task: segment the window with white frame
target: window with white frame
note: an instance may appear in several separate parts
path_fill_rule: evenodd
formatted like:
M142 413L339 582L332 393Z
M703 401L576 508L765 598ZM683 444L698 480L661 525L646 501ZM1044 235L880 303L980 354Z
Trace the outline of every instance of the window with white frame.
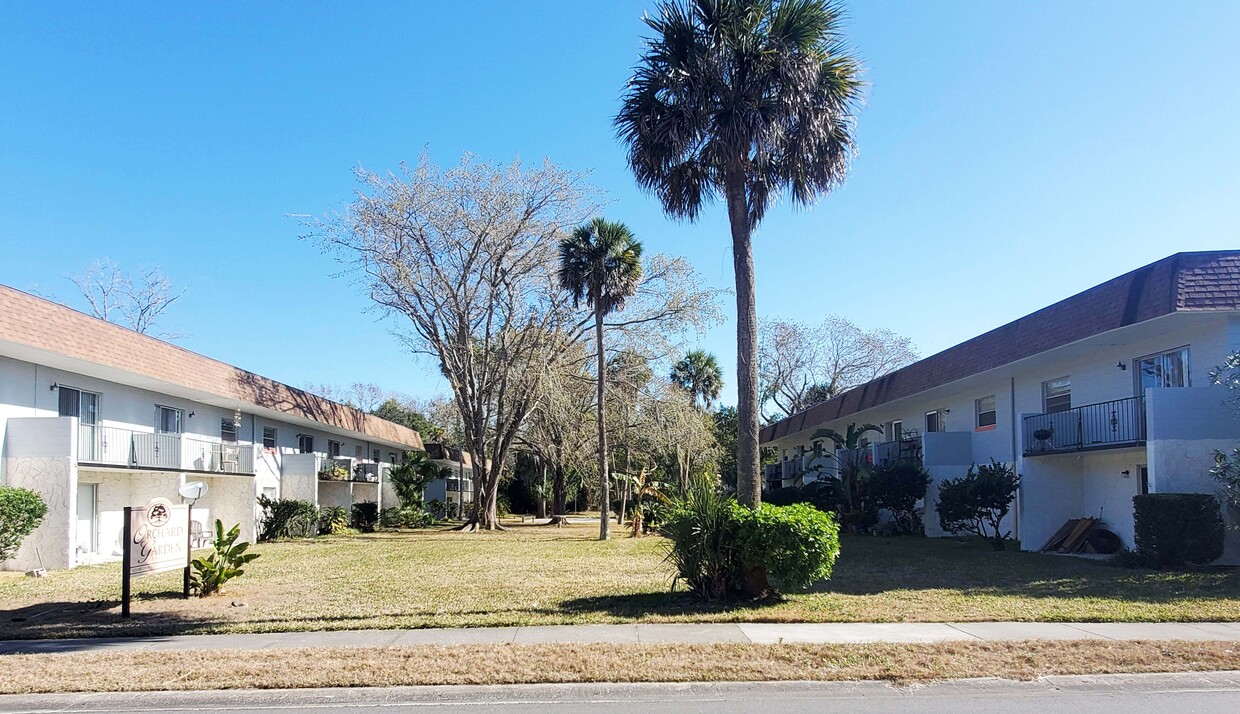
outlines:
M174 434L178 434L182 433L183 412L179 409L160 405L156 405L156 427L159 433Z
M994 394L975 400L975 427L978 429L984 429L996 426L996 398Z
M263 448L273 450L277 448L277 439L278 433L276 427L265 426L263 429Z
M236 443L238 440L237 425L232 418L221 418L221 441L227 443Z
M939 410L929 411L925 413L925 432L932 433L946 431L946 411L941 409Z
M1146 388L1189 387L1189 347L1182 347L1177 349L1140 358L1135 361L1135 371L1136 387L1138 395L1143 394Z
M1071 394L1071 380L1069 376L1045 381L1042 385L1043 403L1043 413L1058 413L1070 410L1072 405Z
M300 434L298 436L298 449L299 453L314 453L314 439L312 435Z
M328 440L328 456L332 458L340 457L342 443L341 442L334 440Z
M95 393L58 385L58 415L64 417L78 417L81 425L94 425L98 423L98 407L99 395Z
M900 441L903 437L902 420L894 420L887 423L884 430L889 441Z

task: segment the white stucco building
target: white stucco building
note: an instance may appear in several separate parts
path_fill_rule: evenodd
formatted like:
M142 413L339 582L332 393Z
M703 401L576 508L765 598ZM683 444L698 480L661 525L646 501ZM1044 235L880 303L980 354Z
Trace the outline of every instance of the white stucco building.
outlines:
M295 498L326 506L385 500L381 478L387 466L408 451L423 448L418 432L11 288L0 286L0 483L32 489L47 502L49 513L13 559L4 563L6 569L64 568L119 556L123 507L143 505L158 495L179 503L178 488L187 481L205 481L210 490L194 507L195 530L208 531L214 519L241 524L244 539L253 540L259 515L256 497Z
M995 460L1014 464L1024 479L1008 524L1025 549L1036 550L1069 518L1095 516L1133 548L1133 495L1149 492L1216 492L1217 486L1208 474L1214 449L1229 449L1240 442L1240 422L1225 404L1223 388L1210 386L1209 371L1240 348L1240 251L1179 253L1107 282L795 414L761 430L762 445L776 448L781 463L766 467L767 488L779 488L832 470L836 461L823 455L830 442L812 439L816 430L829 427L842 433L850 423L881 425L882 435L870 434L866 457L877 463L901 454L918 456L932 477L924 519L928 535L942 535L934 509L939 481L964 475L969 465ZM1240 544L1231 530L1224 561L1240 563Z

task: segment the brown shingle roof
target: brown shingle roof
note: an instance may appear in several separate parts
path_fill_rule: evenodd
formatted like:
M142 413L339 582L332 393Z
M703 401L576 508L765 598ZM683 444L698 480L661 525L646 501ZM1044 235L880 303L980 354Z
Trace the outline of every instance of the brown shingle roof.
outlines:
M1023 359L1098 334L1179 311L1240 310L1240 251L1178 253L1116 278L884 376L878 378L761 429L760 441L765 443L812 426L840 418Z
M421 436L415 431L310 393L93 317L69 308L0 284L0 339L38 350L85 361L224 398L237 400L416 449L422 449Z

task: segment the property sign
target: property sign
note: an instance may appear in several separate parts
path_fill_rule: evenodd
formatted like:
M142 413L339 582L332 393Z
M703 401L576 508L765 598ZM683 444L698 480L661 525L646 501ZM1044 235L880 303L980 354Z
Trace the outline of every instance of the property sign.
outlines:
M190 553L190 505L174 505L165 498L154 498L144 507L125 507L124 512L124 534L122 584L122 616L129 617L131 578L180 569L185 571L184 594L188 597Z

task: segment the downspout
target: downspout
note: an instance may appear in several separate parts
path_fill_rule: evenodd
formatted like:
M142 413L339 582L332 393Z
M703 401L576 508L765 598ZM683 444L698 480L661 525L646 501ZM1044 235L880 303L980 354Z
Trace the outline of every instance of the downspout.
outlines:
M1017 416L1016 405L1015 380L1013 375L1010 379L1010 395L1009 393L1011 428L1011 450L1013 469L1018 469L1019 465L1017 460L1018 444ZM1020 530L1023 501L1022 497L1023 487L1018 487L1016 494L1016 507L1014 511L1014 534L1017 541L1022 543Z

